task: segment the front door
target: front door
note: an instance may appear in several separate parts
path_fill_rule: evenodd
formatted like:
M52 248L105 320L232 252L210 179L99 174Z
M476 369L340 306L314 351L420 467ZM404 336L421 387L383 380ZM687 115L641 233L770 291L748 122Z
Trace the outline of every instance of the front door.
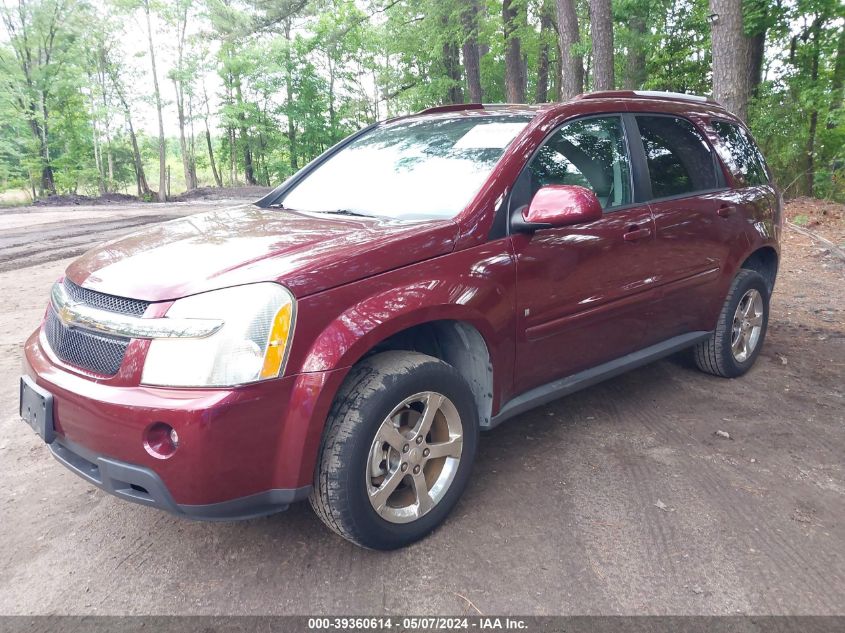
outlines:
M594 190L605 211L601 219L586 224L539 230L534 233L513 235L512 242L517 264L518 337L515 386L518 393L640 349L650 303L654 300L651 260L655 241L654 222L647 204L633 204L631 168L621 116L606 115L567 122L546 140L515 185L511 208L516 214L541 186L552 184L576 184Z

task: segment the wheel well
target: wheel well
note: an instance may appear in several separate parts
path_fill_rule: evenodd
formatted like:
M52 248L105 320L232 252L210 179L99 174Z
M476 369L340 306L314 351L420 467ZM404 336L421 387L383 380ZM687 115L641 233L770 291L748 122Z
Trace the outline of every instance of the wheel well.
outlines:
M451 365L463 375L473 392L479 414L479 423L483 427L489 424L492 413L493 369L485 340L475 327L461 321L444 320L421 324L396 333L377 345L367 353L364 357L388 350L402 350L415 351L435 357Z
M742 264L741 268L753 270L759 273L765 279L770 295L773 290L776 278L778 267L778 257L776 251L770 247L763 247L752 253Z

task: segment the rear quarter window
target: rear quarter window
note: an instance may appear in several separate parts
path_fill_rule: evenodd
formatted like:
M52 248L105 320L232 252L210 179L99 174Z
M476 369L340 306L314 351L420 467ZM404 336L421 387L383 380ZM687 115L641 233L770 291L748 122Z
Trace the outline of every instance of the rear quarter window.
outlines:
M711 126L719 140L717 151L736 180L743 186L752 186L768 184L769 176L762 154L748 134L741 126L725 121L712 121Z

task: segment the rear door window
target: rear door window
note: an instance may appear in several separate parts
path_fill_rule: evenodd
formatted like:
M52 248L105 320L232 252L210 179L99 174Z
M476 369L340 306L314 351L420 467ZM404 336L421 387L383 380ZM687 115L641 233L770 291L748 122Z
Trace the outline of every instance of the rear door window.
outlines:
M768 184L769 179L764 160L761 153L745 130L741 126L725 121L712 121L711 126L721 142L717 148L720 156L736 179L743 185L750 186Z
M631 171L621 118L616 116L581 119L565 124L544 143L527 167L530 177L531 197L541 187L547 185L578 185L588 188L595 193L604 209L610 209L631 203Z
M668 116L643 116L636 118L646 157L653 198L663 198L687 195L700 191L715 189L718 183L712 151L704 138L689 121L678 117Z

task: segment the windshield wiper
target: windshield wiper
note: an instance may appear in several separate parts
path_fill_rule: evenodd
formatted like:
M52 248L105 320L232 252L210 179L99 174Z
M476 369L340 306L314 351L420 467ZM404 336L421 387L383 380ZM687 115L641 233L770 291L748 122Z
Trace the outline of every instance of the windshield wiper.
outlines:
M318 213L341 215L349 216L366 217L377 217L372 215L355 211L348 209L338 209L336 210L322 211Z

